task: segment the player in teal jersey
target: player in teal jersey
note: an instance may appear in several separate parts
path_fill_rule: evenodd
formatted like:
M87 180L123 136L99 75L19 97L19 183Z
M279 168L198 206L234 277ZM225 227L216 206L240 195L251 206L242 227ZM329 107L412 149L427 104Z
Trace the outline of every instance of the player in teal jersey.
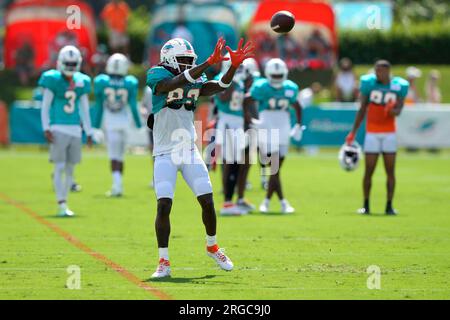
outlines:
M372 176L375 170L380 152L383 156L384 164L387 176L387 201L385 209L385 213L389 215L394 215L397 213L392 204L395 186L395 164L397 147L395 117L399 116L404 106L404 100L408 92L409 84L407 80L399 77L391 77L390 70L390 63L385 60L378 60L375 65L375 74L366 75L361 77L360 85L361 99L361 106L356 116L354 125L352 130L346 138L346 142L349 146L353 143L356 133L367 112L366 131L364 144L365 162L365 173L363 181L364 203L362 208L357 210L359 214L370 214L369 200Z
M53 69L43 73L39 80L39 86L44 88L42 100L41 119L45 136L50 146L50 159L54 164L53 181L59 207L58 216L73 216L74 214L67 206L67 194L73 182L73 172L75 164L79 163L81 159L81 139L82 133L81 122L88 137L88 146L92 144L92 134L88 95L91 90L91 80L89 76L79 72L82 60L81 54L75 46L66 46L60 50L57 63L57 70ZM65 173L65 179L62 178Z
M222 92L214 96L214 104L218 111L218 117L215 137L216 151L216 157L220 157L223 162L222 167L222 179L224 198L224 204L220 211L221 215L239 215L246 214L255 208L244 199L245 188L248 170L248 164L245 160L245 146L243 108L245 71L244 62L239 67L233 79L232 85ZM215 79L218 80L226 73L231 65L230 61L224 61L222 64L222 69ZM238 199L235 205L232 201L233 195L237 187Z
M260 206L260 211L265 213L269 211L269 205L273 192L277 194L281 203L281 209L282 213L292 213L294 210L284 197L281 186L280 176L279 172L289 147L291 137L300 142L302 133L301 122L301 106L297 98L299 90L298 85L287 79L288 71L286 64L280 59L272 59L267 62L265 69L265 74L268 79L260 79L254 82L244 102L245 116L248 122L253 122L258 129L263 129L258 131L258 143L262 162L265 163L270 159L271 173L269 180L266 197ZM253 103L258 103L259 115L259 121L251 120L251 115L249 109ZM291 130L289 107L293 107L296 112L297 123ZM279 140L272 141L271 136L278 133Z
M251 58L245 60L243 64L245 68L246 76L244 81L245 87L245 92L247 95L249 91L254 82L255 82L262 78L258 63L255 59ZM266 164L260 161L258 161L261 167L260 177L261 181L260 185L262 189L267 190L268 186L268 175L266 170L267 168ZM251 104L246 108L250 116L246 118L258 119L259 117L258 107L257 104ZM247 130L250 124L248 122L244 122L244 129ZM246 150L246 157L248 158L249 147ZM249 139L255 138L248 134ZM249 145L253 144L253 142L249 140ZM249 171L249 164L247 169ZM260 160L260 158L257 159Z
M98 116L96 120L95 127L100 129L103 118L106 133L108 153L110 159L113 183L111 189L106 196L117 197L122 196L123 190L122 178L126 143L126 136L129 125L128 107L130 109L135 124L137 128L141 128L141 123L137 105L138 81L136 77L128 74L129 62L126 56L117 52L108 59L106 67L106 74L100 74L94 80L94 91L96 99L96 107L98 111Z
M219 39L212 55L200 65L196 65L197 56L191 44L186 40L179 38L175 38L164 44L161 50L161 64L150 69L147 76L147 84L153 91L153 120L147 122L153 128L154 144L154 186L157 199L157 212L155 224L160 259L157 269L151 278L160 278L170 276L170 266L168 252L168 244L170 232L170 215L176 180L177 172L181 171L183 177L195 194L202 209L202 217L207 235L207 254L214 259L222 269L230 271L234 267L231 261L219 248L216 241L216 218L211 184L206 166L194 142L195 138L195 129L193 123L193 113L199 96L210 96L222 91L230 86L234 75L241 62L253 54L253 48L249 42L243 47L243 39L239 43L238 49L234 51L227 47L232 65L219 81L207 81L204 75L205 69L226 59L222 54L225 43L225 39Z

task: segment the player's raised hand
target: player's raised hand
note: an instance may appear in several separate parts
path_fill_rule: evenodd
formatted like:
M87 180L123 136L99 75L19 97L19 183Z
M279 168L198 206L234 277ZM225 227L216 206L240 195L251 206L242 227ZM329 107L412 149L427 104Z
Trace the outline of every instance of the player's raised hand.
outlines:
M238 45L238 48L234 51L228 46L226 46L226 50L229 52L231 61L233 67L237 68L245 59L249 58L254 57L254 51L255 49L251 41L247 42L243 47L244 40L245 39L241 38Z
M214 51L211 55L207 60L207 62L209 65L213 65L218 63L222 61L229 60L229 58L223 56L222 53L224 47L226 42L224 38L223 40L223 37L220 37L216 44Z

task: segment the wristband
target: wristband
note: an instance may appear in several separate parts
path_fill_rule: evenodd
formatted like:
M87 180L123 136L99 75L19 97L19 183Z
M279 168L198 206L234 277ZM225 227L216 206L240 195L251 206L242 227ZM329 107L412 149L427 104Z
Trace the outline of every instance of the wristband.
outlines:
M186 79L191 83L195 83L197 81L190 75L189 70L190 69L188 69L183 72L183 73Z
M231 82L227 84L221 81L223 80L221 78L218 82L219 86L223 88L227 88L230 87L231 83Z

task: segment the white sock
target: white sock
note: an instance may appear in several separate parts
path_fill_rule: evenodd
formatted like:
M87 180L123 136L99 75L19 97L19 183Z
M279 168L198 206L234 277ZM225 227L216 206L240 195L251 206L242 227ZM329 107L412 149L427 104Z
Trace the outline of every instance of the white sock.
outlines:
M270 199L269 198L265 198L264 200L264 204L268 205L270 203Z
M286 199L281 199L280 201L282 205L287 205L288 203Z
M158 248L159 253L159 257L160 259L163 258L165 260L169 261L168 247L167 249L167 247L165 248Z
M61 162L59 163L55 163L54 167L53 178L54 188L56 195L57 200L58 202L67 200L66 199L66 195L68 195L64 192L65 186L63 179L63 175L65 167L65 163Z
M114 187L120 190L122 189L122 175L120 171L113 171L112 173L113 179L113 183Z
M216 235L212 236L207 235L206 238L207 242L207 246L209 247L213 246L217 244L216 237Z
M66 163L65 166L65 182L64 195L66 199L68 194L68 193L70 190L73 183L73 177L74 165L72 164Z
M243 198L239 198L237 202L239 204L244 202L244 199Z

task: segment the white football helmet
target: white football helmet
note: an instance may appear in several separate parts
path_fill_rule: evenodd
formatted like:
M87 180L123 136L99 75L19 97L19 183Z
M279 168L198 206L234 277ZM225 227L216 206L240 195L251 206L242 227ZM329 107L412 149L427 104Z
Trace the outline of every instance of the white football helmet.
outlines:
M245 66L241 64L236 71L234 77L233 76L233 81L237 82L241 82L245 80L247 73ZM231 66L232 65L229 52L223 56L229 59L228 60L224 60L222 61L221 70L221 74L225 74Z
M76 47L71 45L67 45L60 50L58 55L57 64L57 68L60 72L69 77L73 76L74 73L80 70L82 61L82 57L80 51Z
M286 63L282 60L278 58L274 58L269 60L266 64L265 69L265 75L271 85L272 86L276 88L280 88L285 80L287 80L288 74L288 69Z
M115 53L108 58L106 65L106 73L110 75L126 76L128 72L129 66L129 62L128 58L124 55L119 53Z
M355 170L358 166L360 159L362 155L362 151L361 148L357 142L353 142L351 145L345 144L341 147L338 156L339 162L342 168L347 171L351 171Z
M180 66L185 66L188 70L196 65L197 56L191 44L187 40L180 38L175 38L166 42L161 49L160 56L160 63L165 66L171 67L179 72L181 72ZM177 59L183 57L192 58L192 62L190 64L184 63L180 63Z
M261 75L257 61L253 58L248 58L243 61L244 68L245 67L248 74L253 76L254 77L260 77Z

